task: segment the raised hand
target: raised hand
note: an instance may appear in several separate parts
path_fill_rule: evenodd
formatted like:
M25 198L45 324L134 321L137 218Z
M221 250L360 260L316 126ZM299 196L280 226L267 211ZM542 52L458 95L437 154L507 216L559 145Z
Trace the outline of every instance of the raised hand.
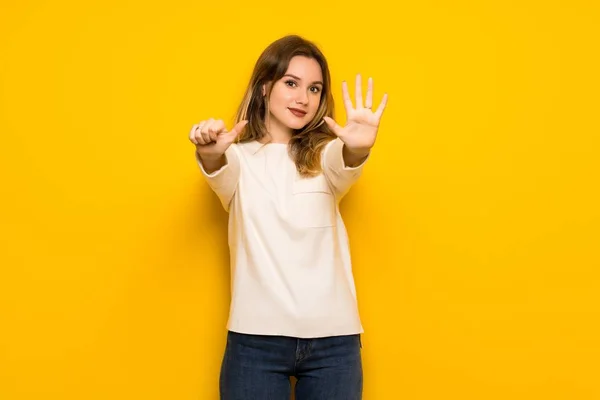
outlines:
M196 145L196 150L203 160L215 160L220 159L239 134L240 134L248 121L244 120L237 123L231 131L227 130L225 124L222 120L216 120L211 118L205 121L202 121L198 124L193 125L189 137L190 141Z
M347 116L347 123L343 128L330 117L324 117L325 121L330 128L344 143L350 152L358 154L367 154L374 145L378 130L381 118L387 102L388 94L384 94L383 98L379 106L375 112L372 111L373 101L373 79L369 78L365 103L363 104L361 75L357 73L355 96L356 107L353 107L346 82L342 82L342 88L344 104Z

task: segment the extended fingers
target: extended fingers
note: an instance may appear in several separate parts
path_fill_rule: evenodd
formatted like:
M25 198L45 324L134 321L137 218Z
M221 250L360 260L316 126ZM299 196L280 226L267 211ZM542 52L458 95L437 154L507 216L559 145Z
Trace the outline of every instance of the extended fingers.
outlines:
M346 112L348 114L352 111L353 107L353 105L349 94L347 82L343 80L342 85L343 100Z
M385 93L379 106L375 113L375 116L379 119L380 119L384 111L387 104L388 99L388 95L389 94Z
M336 121L329 117L325 117L323 118L327 125L332 131L332 132L338 136L341 136L343 133L343 129Z
M342 81L342 89L344 105L347 113L349 113L353 109L372 108L373 102L373 79L371 78L368 79L368 85L365 104L363 104L362 82L362 78L361 74L357 74L355 80L355 106L353 106L350 95L348 90L348 86L346 81Z
M371 109L373 104L373 80L370 76L368 80L366 99L365 102L365 108Z
M363 108L362 86L362 79L360 74L356 74L355 86L355 90L356 108L359 109Z
M248 124L249 120L242 120L236 124L228 134L234 139L243 131L244 127Z

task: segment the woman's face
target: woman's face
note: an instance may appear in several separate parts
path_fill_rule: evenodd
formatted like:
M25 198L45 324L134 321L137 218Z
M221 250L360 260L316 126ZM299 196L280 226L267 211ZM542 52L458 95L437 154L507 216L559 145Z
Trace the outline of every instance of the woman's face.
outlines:
M300 129L307 125L314 117L319 107L323 85L323 78L320 65L316 60L302 56L296 56L291 59L285 75L273 84L269 102L270 124L272 128L276 125L283 129Z

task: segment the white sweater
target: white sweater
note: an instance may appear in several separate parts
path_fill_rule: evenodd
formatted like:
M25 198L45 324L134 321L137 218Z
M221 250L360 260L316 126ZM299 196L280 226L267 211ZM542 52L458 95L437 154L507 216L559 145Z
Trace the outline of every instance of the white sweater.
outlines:
M313 178L303 178L297 173L286 144L252 142L232 144L226 152L227 164L211 174L206 173L197 155L196 160L209 185L217 195L229 216L228 237L231 267L231 298L228 329L239 333L288 336L307 338L363 333L358 310L347 233L338 208L339 202L360 175L366 161L356 167L346 167L342 157L343 141L335 138L324 147L322 158L323 173Z

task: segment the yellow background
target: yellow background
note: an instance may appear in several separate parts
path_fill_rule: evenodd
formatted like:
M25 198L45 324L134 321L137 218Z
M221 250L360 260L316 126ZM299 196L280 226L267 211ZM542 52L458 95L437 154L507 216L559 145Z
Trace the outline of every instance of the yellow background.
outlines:
M600 399L599 108L599 4L591 1L427 1L396 3L391 1L219 2L187 1L151 2L114 0L86 2L8 1L0 7L0 268L0 399L123 400L144 399L216 399L229 299L225 212L202 179L187 137L191 125L210 116L231 121L256 59L264 47L283 34L298 33L317 42L328 56L333 76L338 122L346 120L341 100L341 80L352 81L357 71L374 78L377 104L385 90L390 96L373 156L363 176L341 206L350 235L364 334L365 400Z

